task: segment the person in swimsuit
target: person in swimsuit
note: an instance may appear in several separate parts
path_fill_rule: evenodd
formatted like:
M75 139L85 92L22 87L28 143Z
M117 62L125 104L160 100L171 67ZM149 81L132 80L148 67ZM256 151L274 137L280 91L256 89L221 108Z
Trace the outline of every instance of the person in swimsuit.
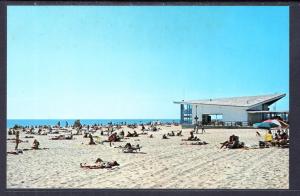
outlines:
M15 150L19 149L18 148L18 146L20 142L19 136L19 132L18 129L15 133L16 139L16 143Z
M32 150L33 149L39 149L39 146L40 144L36 138L33 142Z

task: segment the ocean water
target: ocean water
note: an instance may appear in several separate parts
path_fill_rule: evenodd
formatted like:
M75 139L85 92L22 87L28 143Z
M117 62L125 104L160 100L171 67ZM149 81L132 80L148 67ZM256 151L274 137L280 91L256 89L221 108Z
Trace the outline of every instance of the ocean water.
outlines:
M150 122L157 121L161 121L159 122L164 123L171 122L169 123L175 122L179 123L181 121L178 119L80 119L81 124L84 125L91 125L98 124L107 125L108 123L119 124L122 122L126 122L126 124L139 124L143 123L146 124ZM60 122L61 126L65 126L67 121L69 125L73 125L73 124L76 119L8 119L7 122L7 128L11 128L16 125L25 126L31 126L46 125L50 125L52 126L57 125L58 122Z

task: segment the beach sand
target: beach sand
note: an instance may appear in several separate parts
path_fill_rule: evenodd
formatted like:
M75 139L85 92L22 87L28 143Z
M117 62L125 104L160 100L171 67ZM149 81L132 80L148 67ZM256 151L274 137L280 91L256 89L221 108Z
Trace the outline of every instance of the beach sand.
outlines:
M89 139L77 134L74 140L49 140L49 136L33 135L41 143L40 148L50 148L47 150L27 151L19 155L7 154L7 188L94 188L98 189L109 188L153 188L166 189L170 188L189 189L289 189L289 150L275 147L263 149L220 149L220 142L226 141L230 135L235 134L248 145L259 143L254 129L207 129L205 134L196 134L200 139L210 143L206 145L180 145L189 135L190 129L183 129L183 137L175 136L165 140L161 139L163 134L175 130L181 130L181 126L161 126L161 130L137 137L123 140L125 142L115 142L114 146L124 145L128 142L142 145L141 153L122 153L121 149L110 147L108 143L93 145L87 145ZM81 169L79 163L94 163L97 157L107 161L115 160L121 165L113 169ZM20 143L19 148L30 148L34 139L24 139L25 134L21 133L20 139L29 141L29 143ZM15 144L7 140L7 151L13 151ZM128 130L133 131L126 127L124 131L126 136ZM153 134L154 138L149 138L149 134ZM10 134L7 138L15 138ZM101 139L108 139L105 135ZM139 134L140 126L137 130Z

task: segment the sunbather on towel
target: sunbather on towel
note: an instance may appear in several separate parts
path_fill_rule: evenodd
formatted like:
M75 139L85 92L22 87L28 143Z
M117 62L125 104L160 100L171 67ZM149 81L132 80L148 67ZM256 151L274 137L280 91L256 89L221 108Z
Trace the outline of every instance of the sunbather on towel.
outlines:
M16 155L24 153L23 152L23 151L19 149L18 149L14 151L8 151L7 154L12 154Z
M189 144L190 143L184 142L186 143L181 143L181 145L204 145L209 144L207 142L203 141L199 141L197 142L193 142Z
M83 168L92 169L96 169L111 168L114 166L119 166L119 162L118 164L117 161L106 162L99 158L97 160L96 158L95 164L91 165L89 165L85 163L84 164L80 163L80 167Z

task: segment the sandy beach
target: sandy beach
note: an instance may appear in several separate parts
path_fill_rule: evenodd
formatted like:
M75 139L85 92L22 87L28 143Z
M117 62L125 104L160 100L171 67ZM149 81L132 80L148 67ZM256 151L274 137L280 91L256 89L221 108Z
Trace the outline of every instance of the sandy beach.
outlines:
M24 138L25 134L21 132L20 139L30 141L26 143L19 143L19 149L30 148L34 139L38 139L41 148L50 148L46 150L27 151L19 155L7 154L7 188L95 188L99 189L108 188L159 188L166 189L170 188L187 189L191 188L198 189L289 189L289 150L276 147L261 149L220 149L220 142L226 141L231 134L238 135L241 141L248 145L258 144L258 138L255 133L256 129L207 129L204 134L196 134L201 140L210 143L206 145L180 145L189 135L190 129L183 129L182 136L169 137L170 139L163 140L162 135L172 131L181 130L181 126L160 126L161 130L137 137L125 139L121 142L115 142L111 148L108 143L93 145L88 145L89 139L79 135L75 135L73 140L49 140L49 135L34 135L35 138ZM86 169L80 168L80 163L93 163L98 158L108 161L115 160L121 165L112 169ZM114 147L128 143L139 144L143 147L139 153L123 153L121 149ZM7 144L7 151L13 151L15 144L8 139ZM123 126L125 134L132 129ZM141 128L137 127L136 131L140 133ZM153 134L154 138L149 138L149 134ZM101 136L101 139L107 139L107 136ZM12 134L7 138L15 138ZM264 135L263 129L259 131Z

